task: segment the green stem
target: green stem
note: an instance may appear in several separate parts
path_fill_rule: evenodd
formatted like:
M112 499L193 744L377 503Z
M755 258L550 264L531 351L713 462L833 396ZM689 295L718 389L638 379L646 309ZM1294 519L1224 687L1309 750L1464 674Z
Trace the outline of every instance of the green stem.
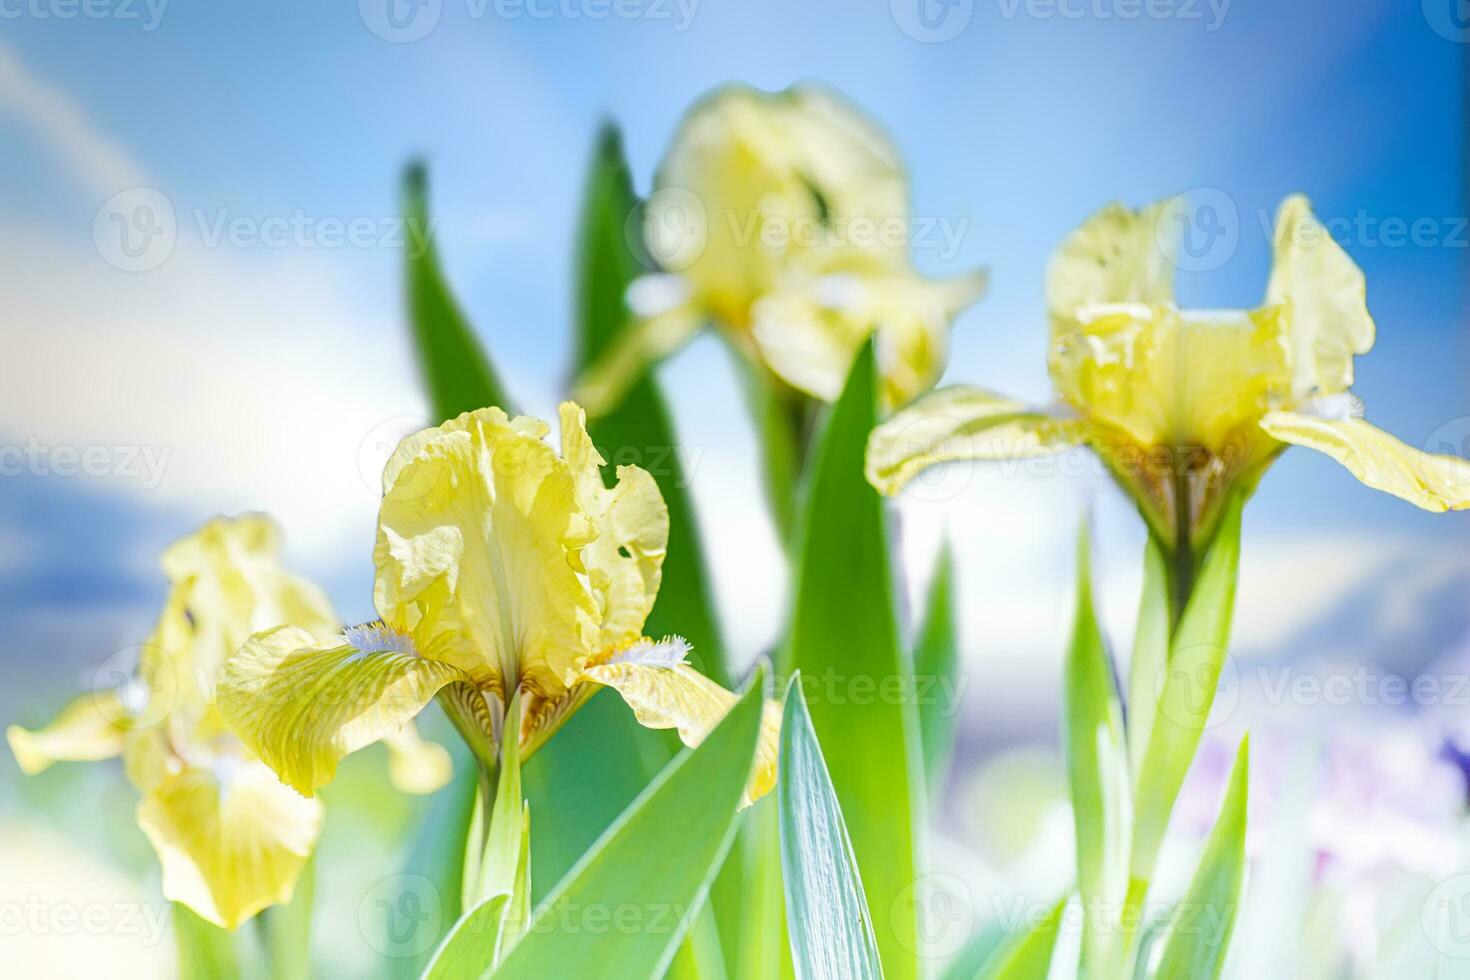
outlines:
M1168 655L1172 655L1174 639L1196 588L1202 555L1194 547L1191 507L1187 474L1175 474L1175 513L1176 523L1173 547L1168 547L1166 542L1160 541L1166 559L1165 566L1169 604L1169 628ZM1131 875L1122 911L1119 979L1133 975L1148 893L1154 871L1153 862L1149 860L1147 868L1133 869L1138 873Z
M461 907L466 910L475 908L485 896L483 893L486 875L484 866L491 824L490 818L495 802L498 773L488 769L481 763L477 768L477 794L466 840L463 871Z
M1170 552L1171 559L1170 566L1170 614L1171 634L1176 630L1193 591L1198 567L1193 545L1192 510L1188 475L1181 472L1174 475L1175 521L1174 545Z

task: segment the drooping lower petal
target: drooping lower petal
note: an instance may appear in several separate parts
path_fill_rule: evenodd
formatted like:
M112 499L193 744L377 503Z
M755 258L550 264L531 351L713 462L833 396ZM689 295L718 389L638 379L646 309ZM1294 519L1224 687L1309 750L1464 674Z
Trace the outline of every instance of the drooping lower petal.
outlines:
M208 921L231 930L264 908L289 901L318 836L323 817L320 802L304 798L281 782L261 763L226 755L209 767L190 766L164 778L145 793L137 808L138 821L157 853L162 866L164 896L183 903Z
M1293 412L1269 412L1260 423L1263 430L1277 440L1323 452L1343 465L1362 483L1404 499L1426 510L1438 512L1470 508L1470 462L1457 456L1427 453L1414 448L1359 418L1328 418Z
M698 746L737 701L739 697L682 662L689 646L676 638L657 642L645 640L624 649L595 657L584 666L580 679L613 688L626 701L640 724L651 729L675 729L681 741L690 748ZM776 701L765 702L754 768L740 805L747 806L768 792L775 784L782 708Z
M935 391L873 430L867 447L866 470L869 482L883 494L894 495L923 470L945 462L968 460L1013 460L1058 452L1082 444L1087 433L1083 421L1054 416L1028 407L1024 404L980 389L958 386Z
M82 695L69 702L48 725L36 730L28 730L18 725L10 725L6 730L6 737L19 768L27 775L36 775L57 761L95 761L115 757L123 751L128 715L116 689Z
M222 669L216 691L218 707L231 729L286 783L308 797L333 777L339 760L353 751L400 731L444 685L466 678L463 672L450 665L417 655L402 636L388 631L355 635L334 643L320 643L302 629L284 627L253 635Z
M937 281L901 273L794 276L755 303L752 313L753 336L763 361L788 384L826 402L837 399L855 356L868 336L876 333L883 400L889 408L905 404L933 385L945 368L949 330L954 316L984 293L986 273L982 270L954 279Z

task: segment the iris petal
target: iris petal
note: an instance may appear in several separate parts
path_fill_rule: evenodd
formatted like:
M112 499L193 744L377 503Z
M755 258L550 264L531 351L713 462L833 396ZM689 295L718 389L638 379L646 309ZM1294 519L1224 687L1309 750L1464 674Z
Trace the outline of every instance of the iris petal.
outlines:
M456 667L395 649L365 651L344 640L322 643L300 628L284 627L254 635L226 664L217 684L217 702L226 720L239 737L290 786L308 797L332 778L341 757L399 731L446 685L465 678Z
M1087 426L1079 419L1064 419L1026 407L1021 403L980 389L958 386L937 390L876 428L869 438L866 461L867 479L882 493L894 495L923 470L945 462L969 460L1013 460L1063 451L1083 443Z
M1428 453L1415 449L1359 418L1332 419L1298 413L1277 411L1267 414L1260 424L1264 431L1276 440L1317 450L1335 459L1366 485L1397 496L1426 510L1438 512L1470 508L1470 462L1457 456Z
M209 768L190 766L165 777L144 794L137 811L138 821L157 853L163 869L163 891L166 898L183 903L212 923L231 930L263 908L289 901L318 836L322 818L320 802L299 796L259 762L226 756Z

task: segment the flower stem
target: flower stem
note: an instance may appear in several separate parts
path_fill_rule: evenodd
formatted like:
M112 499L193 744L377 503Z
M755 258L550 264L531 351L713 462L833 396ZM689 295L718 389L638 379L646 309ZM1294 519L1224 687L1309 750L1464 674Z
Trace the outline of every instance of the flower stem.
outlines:
M1180 472L1174 475L1175 527L1173 547L1170 551L1171 562L1170 573L1170 619L1171 635L1178 626L1194 589L1197 565L1193 544L1192 511L1188 474Z

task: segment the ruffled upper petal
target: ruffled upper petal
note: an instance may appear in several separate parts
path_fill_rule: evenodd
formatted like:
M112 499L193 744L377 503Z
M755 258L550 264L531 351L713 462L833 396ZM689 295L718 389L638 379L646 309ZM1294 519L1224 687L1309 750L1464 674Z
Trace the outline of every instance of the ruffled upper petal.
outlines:
M762 359L785 382L823 401L834 401L840 392L855 356L869 335L876 331L878 364L884 402L890 409L905 404L933 385L945 368L950 326L955 315L982 295L987 276L983 270L957 279L933 281L908 273L861 276L846 273L788 277L781 287L760 299L753 308L753 336Z
M540 438L546 427L535 420L509 420L497 409L481 409L409 438L389 463L374 555L376 568L375 603L385 622L412 635L420 654L458 666L479 688L504 692L507 678L529 684L548 696L559 693L575 660L595 646L600 610L576 573L580 550L597 535L592 522L578 502L574 478L567 464Z
M18 725L9 725L6 730L6 738L19 767L27 776L41 773L56 761L94 761L116 757L123 751L129 716L116 689L78 696L65 706L52 721L41 729L27 730Z
M1291 379L1283 311L1275 306L1256 310L1181 311L1172 305L1117 304L1086 307L1071 332L1054 341L1051 362L1052 379L1060 396L1095 424L1121 434L1138 447L1200 447L1217 452L1230 443L1242 427L1252 427L1264 412L1290 401Z
M1306 197L1299 194L1287 198L1279 208L1274 237L1274 261L1267 291L1267 303L1285 306L1291 346L1295 396L1300 399L1346 391L1353 382L1353 356L1369 352L1375 340L1375 325L1366 308L1366 285L1363 273L1316 218Z
M604 485L600 467L605 463L586 432L584 412L573 402L560 405L562 455L575 480L578 501L595 526L597 537L582 548L577 560L597 600L600 615L598 649L625 643L640 636L658 593L669 534L669 513L655 480L645 471L632 465L617 468L618 483L610 489Z
M1176 223L1176 204L1170 199L1136 211L1116 201L1093 214L1054 251L1047 268L1046 293L1048 310L1054 318L1070 322L1082 308L1098 304L1157 304L1173 302L1174 257L1181 228Z
M1018 459L1065 450L1084 442L1087 428L1081 420L1061 418L1029 408L1023 404L980 389L958 386L936 390L875 429L869 438L865 468L869 482L883 494L896 494L911 480L928 467L949 461Z
M614 688L634 712L637 722L652 729L675 729L685 746L698 747L739 698L682 661L689 646L677 637L657 642L645 640L589 660L584 666L579 679ZM740 805L748 806L774 787L777 770L781 708L778 702L768 700L764 706L754 768Z
M1272 437L1283 442L1315 449L1337 460L1364 484L1397 496L1426 510L1438 512L1470 508L1470 462L1457 456L1426 453L1409 446L1360 418L1333 419L1294 412L1277 411L1267 414L1260 425Z
M282 783L261 763L227 755L208 767L190 766L164 777L145 793L137 808L137 820L158 854L162 867L164 897L183 903L214 924L231 930L263 908L289 901L318 836L322 819L320 802L304 798Z
M339 760L351 752L401 730L443 686L466 678L463 672L453 666L417 655L401 635L380 631L324 643L295 627L282 627L254 635L224 666L216 689L220 713L241 740L289 785L308 797L333 777Z

